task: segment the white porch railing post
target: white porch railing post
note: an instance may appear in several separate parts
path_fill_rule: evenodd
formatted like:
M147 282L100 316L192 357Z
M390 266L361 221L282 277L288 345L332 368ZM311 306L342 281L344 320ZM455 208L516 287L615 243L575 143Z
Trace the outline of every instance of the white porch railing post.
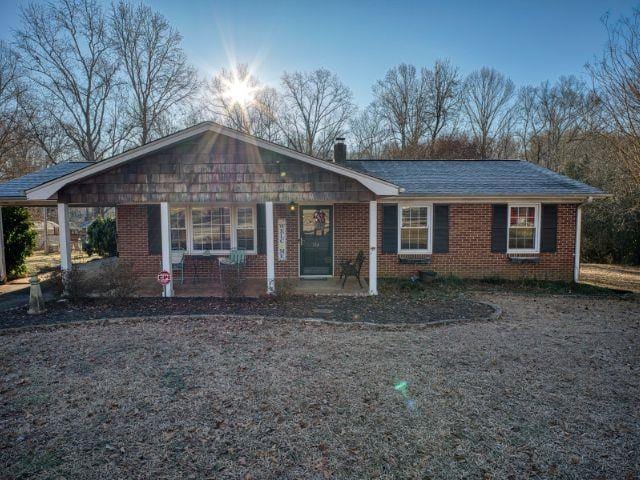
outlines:
M369 295L378 295L377 284L377 201L370 201L369 206Z
M273 202L266 202L265 205L266 227L266 242L267 276L267 294L275 294L275 262L274 239Z
M162 202L160 206L161 220L161 240L162 262L162 270L169 272L172 276L171 250L170 212L169 205L167 202ZM173 277L171 281L163 287L163 297L173 297Z
M69 208L67 204L63 203L58 203L59 242L61 270L66 271L70 270L72 266L71 245L69 222Z
M3 230L2 219L2 210L0 206L0 282L4 282L7 280L7 276L5 256L5 251Z

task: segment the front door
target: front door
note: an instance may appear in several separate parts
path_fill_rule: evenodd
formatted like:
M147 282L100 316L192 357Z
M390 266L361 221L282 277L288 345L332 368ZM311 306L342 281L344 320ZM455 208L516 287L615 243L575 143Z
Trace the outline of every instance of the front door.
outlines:
M332 210L332 206L306 206L302 205L300 208L300 275L305 276L331 276L333 273L333 249Z

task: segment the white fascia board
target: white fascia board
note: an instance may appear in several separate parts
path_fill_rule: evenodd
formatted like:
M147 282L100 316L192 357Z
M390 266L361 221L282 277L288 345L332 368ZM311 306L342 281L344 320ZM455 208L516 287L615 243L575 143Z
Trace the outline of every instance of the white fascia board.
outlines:
M612 194L595 194L587 195L584 194L580 195L572 195L562 196L558 195L538 196L527 195L525 196L509 195L501 196L480 196L476 195L472 196L427 196L429 195L421 196L414 195L408 196L395 196L379 199L379 203L397 203L417 201L436 203L509 203L509 201L517 202L550 203L582 203L590 198L595 199L612 197Z
M203 133L211 132L223 135L284 155L355 180L377 195L396 195L400 192L398 186L380 179L364 174L338 164L332 163L312 157L232 129L227 128L212 122L205 122L197 125L110 158L88 166L82 169L28 190L26 194L28 200L48 200L66 185L97 174L115 167L127 162Z

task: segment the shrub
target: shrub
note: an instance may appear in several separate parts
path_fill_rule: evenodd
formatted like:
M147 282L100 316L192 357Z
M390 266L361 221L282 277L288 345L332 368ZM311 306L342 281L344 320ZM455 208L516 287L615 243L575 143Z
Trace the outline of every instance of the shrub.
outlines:
M242 271L238 272L234 269L229 268L222 271L222 285L225 297L231 299L242 297L244 291L244 287L246 279Z
M87 240L83 245L83 249L88 255L97 254L103 256L107 256L111 257L117 255L116 226L115 218L98 217L90 224L87 230Z
M51 273L49 277L45 282L50 288L53 293L56 297L60 297L64 292L64 288L63 277L62 272L60 268L55 268Z
M120 260L119 258L114 261L108 261L101 266L100 271L95 283L95 292L116 299L122 299L132 297L135 293L139 285L138 277L133 272L131 265Z
M64 294L71 302L75 303L84 298L90 293L90 284L87 280L87 274L76 265L72 265L70 270L64 271L62 275L64 286Z
M36 243L36 233L33 227L33 223L27 210L23 207L10 207L2 207L2 217L5 251L5 257L7 273L10 278L15 278L24 275L26 273L26 259L34 250Z

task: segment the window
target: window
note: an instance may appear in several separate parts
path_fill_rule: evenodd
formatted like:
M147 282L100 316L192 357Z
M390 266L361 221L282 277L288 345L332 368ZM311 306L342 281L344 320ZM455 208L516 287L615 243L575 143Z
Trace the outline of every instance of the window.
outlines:
M171 237L171 250L187 250L187 237L186 214L186 208L171 208L170 215Z
M255 206L192 206L172 209L172 245L185 245L185 249L191 252L200 252L207 251L223 254L235 248L255 254L257 242L256 211ZM176 227L176 240L174 243L174 223ZM174 210L176 218L174 222Z
M537 253L539 240L538 242L539 207L536 205L509 205L508 228L508 247L507 251L513 253Z
M250 251L254 250L255 240L254 215L254 211L252 207L238 207L236 210L236 239L237 249Z
M400 247L399 251L402 253L430 253L431 249L430 233L431 231L431 208L425 204L418 206L400 206L399 225L399 243Z
M213 251L225 251L231 249L231 218L230 207L193 207L191 210L192 217L193 239L193 250L198 251L212 250Z

